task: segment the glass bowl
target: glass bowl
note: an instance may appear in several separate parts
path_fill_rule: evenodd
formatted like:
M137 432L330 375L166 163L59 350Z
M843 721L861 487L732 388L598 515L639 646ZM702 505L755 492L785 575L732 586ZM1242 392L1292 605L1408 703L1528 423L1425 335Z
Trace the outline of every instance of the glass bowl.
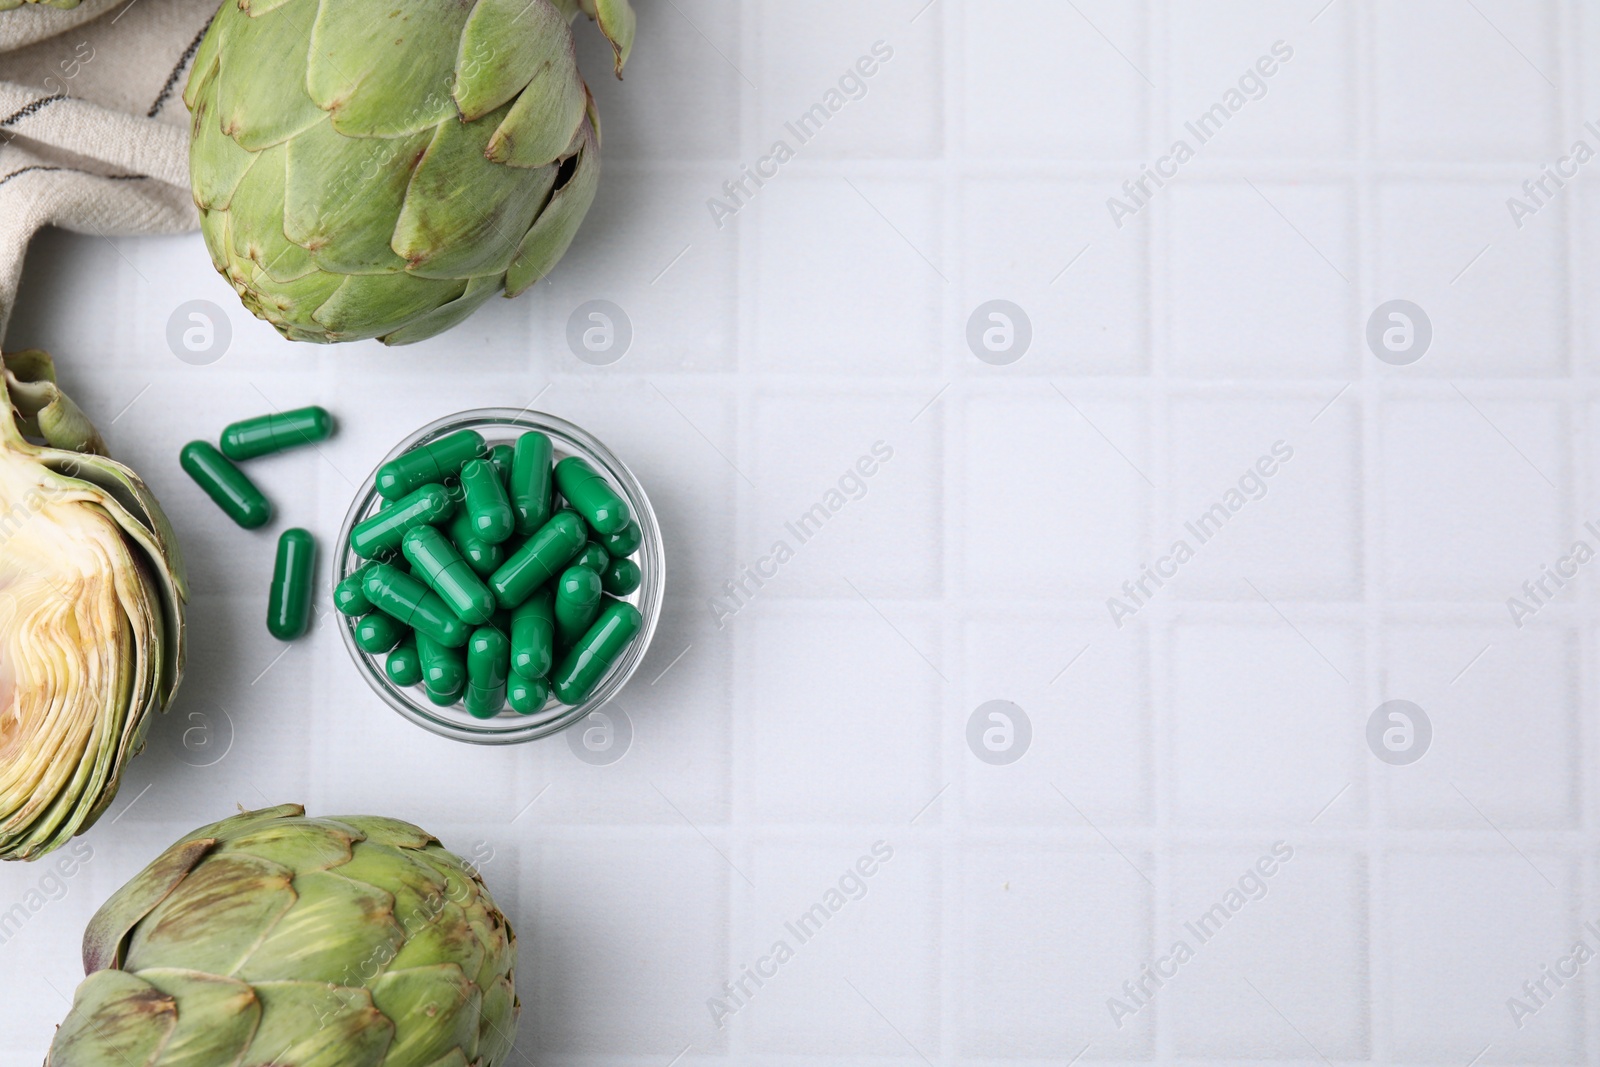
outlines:
M397 713L435 734L470 743L496 745L520 743L548 736L583 720L610 701L631 679L646 655L659 620L665 587L664 548L659 525L644 489L630 469L596 438L569 422L545 413L513 409L478 409L449 416L421 428L400 443L378 463L379 467L413 448L458 431L470 429L480 432L490 446L513 443L523 432L540 431L551 438L554 462L571 455L583 457L610 480L627 502L642 534L641 546L633 558L641 568L641 587L622 599L634 604L644 618L640 634L597 686L587 701L577 706L560 705L553 696L540 712L525 716L508 711L493 720L474 719L461 705L440 708L429 700L421 687L405 688L395 685L386 675L383 656L373 656L361 650L354 641L356 618L339 615L342 639L354 663L373 690ZM374 514L385 503L375 489L376 466L349 510L341 530L335 558L333 581L336 585L365 562L348 547L353 526Z

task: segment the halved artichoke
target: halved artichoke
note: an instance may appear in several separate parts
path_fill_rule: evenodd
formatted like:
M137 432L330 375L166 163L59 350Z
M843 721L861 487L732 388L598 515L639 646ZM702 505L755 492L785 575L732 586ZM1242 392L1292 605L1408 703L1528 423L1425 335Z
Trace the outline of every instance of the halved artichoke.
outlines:
M106 457L104 441L79 408L57 387L51 357L36 350L5 354L0 379L0 859L32 859L51 851L93 824L115 798L124 762L142 749L154 709L166 710L178 686L184 664L186 580L174 533L152 493L132 470Z
M69 9L76 8L81 0L0 0L0 11L12 10L26 5L39 5L62 9Z

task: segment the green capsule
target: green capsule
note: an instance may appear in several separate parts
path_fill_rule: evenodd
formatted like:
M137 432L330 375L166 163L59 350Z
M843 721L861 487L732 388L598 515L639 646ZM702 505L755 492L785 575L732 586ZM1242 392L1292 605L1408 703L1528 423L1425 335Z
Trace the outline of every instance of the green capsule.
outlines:
M512 468L514 463L514 447L509 444L498 444L491 449L489 460L494 467L503 484L509 486Z
M444 646L419 632L417 636L417 646L423 674L422 681L430 701L439 706L450 706L460 700L467 684L467 674L464 649Z
M529 679L547 676L552 668L554 659L555 624L553 592L548 587L537 591L512 613L510 628L512 655L511 666L514 673L520 677Z
M373 515L355 526L350 534L350 547L357 555L370 559L399 551L405 533L416 526L443 523L453 512L454 505L443 485L432 484L421 487L410 495Z
M631 521L624 529L612 535L602 535L599 542L613 559L631 556L638 550L642 541L642 530L636 521Z
M548 680L542 677L527 679L512 675L507 684L507 701L513 710L520 715L533 715L540 711L549 700L550 688Z
M377 610L357 620L354 626L354 638L357 645L362 651L372 655L379 655L390 651L403 639L408 631L403 623Z
M608 535L622 532L632 519L627 503L611 486L609 482L582 457L570 456L556 465L554 475L557 487L570 506L579 513L599 534Z
M491 626L483 626L474 631L468 644L466 656L468 679L465 702L468 712L476 718L488 719L498 715L505 706L510 657L510 643L503 631Z
M582 549L587 539L587 531L582 520L575 511L563 510L554 516L496 570L488 582L502 608L514 609L522 603L539 587L561 572Z
M630 559L618 559L611 562L601 576L604 590L611 595L620 597L629 595L638 589L642 580L642 572L637 563Z
M594 541L589 541L584 548L570 565L586 567L598 574L603 574L610 562L610 557L604 548Z
M423 679L423 671L416 636L412 634L403 639L400 644L389 653L385 666L387 676L396 686L411 687L420 684Z
M465 509L471 518L472 528L477 538L491 544L500 544L509 539L514 531L514 516L504 485L491 463L485 460L472 460L462 468L461 478L465 499Z
M233 423L225 428L220 439L221 452L233 461L243 461L326 440L334 433L335 425L332 417L324 408L312 406L287 412L266 415Z
M553 478L551 466L553 449L549 437L543 433L529 432L520 436L514 447L512 471L509 482L509 492L515 515L516 533L520 536L530 536L541 528L553 513L552 488Z
M312 535L302 528L291 528L279 536L274 573L270 590L267 623L269 632L280 641L292 641L302 636L308 629L315 572L316 545Z
M588 567L571 566L558 578L554 598L556 650L563 651L575 644L586 632L599 613L603 591L600 576Z
M457 648L466 645L470 632L467 624L454 614L442 599L417 578L390 564L378 563L369 571L364 581L363 589L375 608L447 647Z
M477 538L473 532L470 515L463 509L457 511L448 523L447 534L454 545L475 573L481 578L487 579L505 561L506 553L503 545L490 545Z
M445 536L432 526L416 526L407 532L402 542L402 552L413 568L413 573L441 598L457 617L468 624L479 625L488 621L495 612L496 604L494 595Z
M366 572L374 564L368 560L334 586L333 593L333 603L336 610L342 614L354 617L364 615L374 610L370 602L366 597L362 587Z
M627 602L613 600L607 603L589 630L562 659L551 678L553 690L560 701L568 705L582 704L641 631L643 620L639 611Z
M268 523L273 515L272 505L250 479L207 441L192 441L180 453L180 466L234 522L246 529L256 529Z
M403 498L425 484L440 482L457 474L467 462L488 455L488 448L482 435L472 430L462 430L411 450L380 467L376 479L376 487L380 495L391 501Z

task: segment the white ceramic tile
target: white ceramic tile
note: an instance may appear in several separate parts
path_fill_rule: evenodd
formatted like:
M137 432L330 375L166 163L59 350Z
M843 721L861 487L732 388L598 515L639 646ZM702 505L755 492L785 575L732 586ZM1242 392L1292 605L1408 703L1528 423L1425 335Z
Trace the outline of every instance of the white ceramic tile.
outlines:
M1024 398L976 397L964 407L966 449L960 469L963 480L959 518L963 547L964 590L970 595L991 598L1072 596L1098 601L1115 594L1122 581L1136 576L1143 552L1145 518L1153 496L1141 410L1135 402L1089 399L1043 384ZM1021 567L1015 554L1023 530L1050 530L1052 542L1071 549L1035 554Z
M1273 589L1279 597L1345 601L1360 596L1362 526L1365 507L1362 491L1359 409L1345 396L1327 407L1332 396L1288 400L1184 398L1172 402L1169 440L1172 448L1169 531L1152 566L1171 555L1161 570L1178 572L1162 595L1178 599L1232 600L1251 595L1245 580ZM1178 565L1179 543L1193 553L1193 558Z
M754 348L761 368L787 372L841 372L870 375L924 371L936 365L939 311L948 281L936 189L924 182L861 177L842 172L826 178L788 176L768 186L748 212L759 225L756 304L758 318Z
M530 961L518 983L525 1001L518 1042L530 1057L576 1053L654 1055L669 1059L694 1040L705 1051L717 1051L716 1031L706 1023L705 997L721 983L727 950L727 880L731 873L722 857L691 831L658 841L549 841L525 847L519 955ZM613 1006L626 1002L630 1010L619 1016Z
M1156 1005L1170 1008L1175 1044L1181 1055L1209 1061L1229 1058L1355 1061L1367 1059L1371 1050L1367 1005L1369 985L1368 870L1364 856L1323 849L1282 838L1262 837L1258 845L1203 852L1180 850L1165 938L1158 934L1157 976L1172 975L1154 994Z
M1381 414L1380 461L1383 525L1383 578L1392 596L1404 599L1468 598L1501 604L1565 548L1568 529L1562 501L1566 477L1561 410L1549 404L1494 402L1463 389L1447 400L1388 403Z
M1565 278L1570 203L1556 199L1517 226L1506 206L1507 198L1521 194L1520 179L1496 183L1396 180L1380 186L1375 207L1379 225L1375 278L1379 304L1402 299L1421 307L1431 327L1432 345L1416 364L1400 368L1377 367L1392 378L1427 376L1533 377L1559 375L1567 367L1567 292ZM1379 308L1362 308L1359 340L1365 340L1366 322ZM1530 167L1526 178L1538 178L1538 168Z
M928 597L939 593L944 562L937 541L915 532L940 529L943 521L943 421L937 409L917 414L927 399L916 394L803 393L787 392L760 395L754 405L757 454L750 473L755 486L754 528L745 537L738 580L758 597L834 597L851 583L867 597ZM719 587L703 590L730 610L740 606Z
M1345 629L1293 618L1281 619L1263 605L1264 621L1249 624L1185 623L1172 632L1171 785L1172 817L1181 824L1193 826L1307 825L1338 795L1341 801L1321 815L1320 825L1360 823L1364 801L1362 736L1357 727L1361 656L1355 635ZM1286 604L1286 612L1297 613L1297 605Z
M962 317L969 322L987 302L1004 299L1024 309L1032 335L1029 350L1019 359L1002 367L991 366L963 346L960 356L963 368L973 374L1141 374L1148 368L1148 220L1134 219L1115 229L1105 199L1117 187L1113 180L1014 179L972 178L962 186Z
M1353 195L1349 187L1337 184L1260 182L1197 183L1174 187L1157 194L1168 199L1155 209L1171 211L1173 256L1171 321L1173 369L1181 374L1205 377L1334 377L1348 374L1353 346L1349 342L1358 273L1353 243Z
M960 37L964 67L963 152L969 158L1124 158L1137 155L1144 144L1143 131L1152 90L1147 23L1141 6L1102 2L1060 5L1044 0L1008 0L1000 4L963 4ZM1071 121L1037 121L1042 114L1073 117Z
M782 604L768 606L751 620L747 669L737 704L750 738L746 791L755 812L769 822L908 822L942 788L934 764L938 719L929 713L947 685L937 672L942 657L935 628L890 606L886 618L858 598L821 611L807 611ZM789 724L803 719L806 729L794 731ZM826 679L816 672L825 663Z
M737 983L749 972L777 972L761 987L745 980L740 1004L721 996L733 1015L719 1017L729 1024L746 1023L753 1049L775 1055L902 1057L936 1053L940 1043L938 967L942 892L937 860L929 851L881 837L858 835L828 845L778 841L755 845L750 875L756 886L752 925L735 941L735 966L726 977Z
M1579 634L1557 622L1529 622L1519 631L1504 612L1491 626L1393 626L1386 641L1383 699L1407 699L1423 708L1432 725L1432 740L1425 756L1413 765L1383 769L1391 820L1398 825L1483 829L1488 825L1507 828L1570 828L1578 817L1580 796Z
M965 697L947 729L962 738L964 815L972 821L1002 825L1037 824L1056 826L1077 822L1073 804L1096 823L1124 824L1149 822L1151 756L1150 700L1146 678L1147 641L1138 627L1109 638L1103 620L1073 620L1039 611L970 616L964 627L963 690ZM983 705L998 699L1018 705L1027 717L1032 740L1018 761L1000 765L985 764L965 747L968 721Z
M1127 859L1110 850L1086 851L1032 847L972 848L965 852L959 873L962 909L959 930L959 1047L963 1056L1066 1062L1092 1045L1100 1058L1141 1059L1149 1056L1156 1011L1145 1011L1117 1021L1106 1005L1151 957L1151 884L1130 863L1148 862L1148 857L1135 852ZM1075 901L1069 912L1058 910L1063 896Z
M1551 995L1531 1014L1512 1012L1510 999L1535 1007L1522 983L1542 979L1541 966L1554 966L1583 938L1593 951L1595 936L1581 924L1590 915L1574 913L1571 864L1538 850L1522 856L1502 846L1491 851L1463 853L1401 852L1385 857L1383 934L1390 949L1384 955L1387 1024L1394 1057L1405 1061L1442 1062L1482 1055L1485 1063L1567 1063L1580 1059L1576 1034L1583 1012L1581 990L1545 984Z
M800 7L766 0L759 7L759 64L750 73L760 100L757 144L764 148L779 139L805 159L926 158L941 154L944 139L941 79L944 67L940 28L943 12L922 10L926 0L893 0L872 6L829 0Z
M1172 5L1168 12L1172 106L1164 141L1182 140L1208 156L1263 158L1301 157L1342 158L1353 148L1357 114L1350 105L1356 82L1356 57L1352 49L1358 5L1337 4L1320 11L1321 2L1281 4L1263 0L1226 0L1208 5ZM1209 139L1203 141L1184 125L1191 122ZM1229 117L1212 110L1220 103Z
M1378 149L1387 157L1402 159L1536 159L1552 148L1559 87L1567 75L1558 59L1559 6L1546 0L1481 2L1465 14L1447 0L1424 0L1418 3L1373 5L1375 136Z

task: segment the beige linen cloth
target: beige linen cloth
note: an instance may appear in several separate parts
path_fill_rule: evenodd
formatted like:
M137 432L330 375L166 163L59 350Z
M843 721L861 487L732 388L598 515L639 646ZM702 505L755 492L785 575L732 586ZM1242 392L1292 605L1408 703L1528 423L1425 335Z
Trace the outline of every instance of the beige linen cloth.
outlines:
M66 11L31 4L0 14L0 341L12 312L28 243L37 230L49 224L108 238L140 234L184 232L198 225L187 180L187 113L181 98L190 62L219 0L84 0L80 7Z

